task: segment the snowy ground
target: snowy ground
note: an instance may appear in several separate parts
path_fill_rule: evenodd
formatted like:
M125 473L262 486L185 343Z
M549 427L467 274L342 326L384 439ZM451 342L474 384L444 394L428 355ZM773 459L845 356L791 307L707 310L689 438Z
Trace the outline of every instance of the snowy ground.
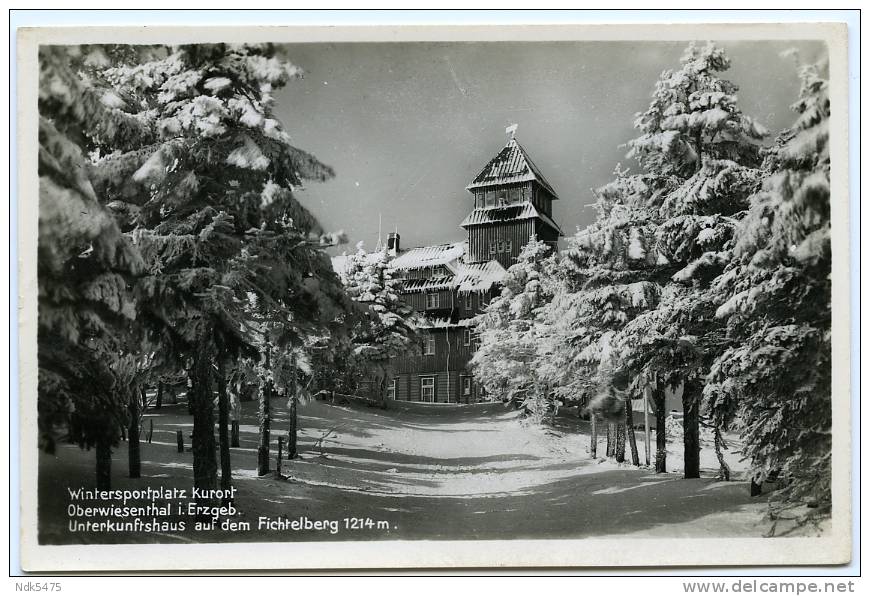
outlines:
M70 501L65 486L92 486L94 454L64 444L55 456L41 454L39 499L40 538L43 543L146 541L420 539L573 538L611 535L694 537L761 536L769 526L762 519L765 499L750 498L746 481L720 482L714 479L717 464L711 446L702 452L705 479L684 480L676 473L655 475L648 469L588 458L588 424L566 414L554 428L527 426L512 409L493 415L467 410L435 415L381 410L360 405L311 404L300 409L300 458L284 464L284 476L256 477L256 403L244 403L240 447L232 450L234 483L238 488L239 519L252 522L252 532L185 532L183 536L144 534L93 534L68 532L66 512ZM113 488L139 488L162 485L191 489L192 454L176 452L175 431L182 428L188 445L192 424L181 404L150 413L155 428L153 444L142 443L142 479L126 479L126 448L123 443L114 453ZM256 532L258 516L338 520L355 516L388 523L334 534L321 530ZM286 433L288 422L283 404L277 404L273 426L273 468L278 435ZM680 469L680 444L671 445L668 469ZM642 435L637 436L642 463L644 458ZM734 467L740 468L736 456L729 456ZM605 452L602 437L598 454Z

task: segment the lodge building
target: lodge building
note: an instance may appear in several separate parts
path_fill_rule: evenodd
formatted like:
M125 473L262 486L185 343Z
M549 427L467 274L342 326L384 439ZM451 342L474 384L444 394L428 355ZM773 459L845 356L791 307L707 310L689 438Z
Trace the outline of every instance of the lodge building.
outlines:
M402 299L426 318L421 353L397 358L393 364L395 377L388 386L386 397L391 400L435 403L473 403L482 399L482 392L467 367L476 347L472 321L500 291L500 282L532 235L556 247L561 230L552 217L552 203L558 196L522 147L512 135L505 147L493 157L466 188L471 195L471 211L461 224L467 235L466 241L406 249L402 248L399 233L390 233L386 249L391 256L390 267L395 277L403 280ZM337 269L342 266L338 257L333 262Z

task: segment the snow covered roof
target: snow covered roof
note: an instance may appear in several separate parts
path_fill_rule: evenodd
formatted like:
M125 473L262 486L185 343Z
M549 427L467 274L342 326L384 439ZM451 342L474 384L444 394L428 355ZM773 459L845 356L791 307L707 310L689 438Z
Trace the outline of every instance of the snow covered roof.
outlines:
M422 279L409 279L403 280L403 291L406 293L443 290L452 288L454 284L454 277L442 277Z
M442 318L426 317L425 322L419 325L420 328L426 329L455 328L459 327L461 328L472 327L475 325L473 319L460 319L456 321L452 321L447 318Z
M559 226L548 216L544 213L540 212L531 202L527 202L515 203L506 205L478 208L471 212L460 224L463 228L476 225L534 218L539 218L548 224L562 236L562 232Z
M506 272L503 266L495 260L489 262L468 264L463 263L456 275L455 280L458 291L463 292L477 292L489 291L495 284L500 283Z
M555 191L522 147L515 138L511 138L506 145L483 169L466 188L470 190L483 187L502 184L536 181L556 198L558 198Z
M455 243L413 248L401 251L399 255L390 262L390 268L400 270L406 270L452 264L465 254L465 242L457 242Z
M479 263L466 263L462 260L466 253L466 242L458 242L447 244L413 248L403 251L389 262L389 268L393 270L410 270L428 267L445 266L447 275L442 275L420 279L402 279L403 293L456 289L460 292L485 292L491 289L503 279L506 270L495 260ZM340 275L346 272L348 255L333 256L331 260L334 271ZM371 262L381 257L379 252L366 253Z

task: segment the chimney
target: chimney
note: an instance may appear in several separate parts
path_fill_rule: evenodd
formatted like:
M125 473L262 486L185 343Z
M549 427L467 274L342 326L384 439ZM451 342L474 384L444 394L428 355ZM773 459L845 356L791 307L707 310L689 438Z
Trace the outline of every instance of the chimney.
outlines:
M400 248L400 234L397 232L393 232L388 235L387 249L390 253L395 255L399 252Z

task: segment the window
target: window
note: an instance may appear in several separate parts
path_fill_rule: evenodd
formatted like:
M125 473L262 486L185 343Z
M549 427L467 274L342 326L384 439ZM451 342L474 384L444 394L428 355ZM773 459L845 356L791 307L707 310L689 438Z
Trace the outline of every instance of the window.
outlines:
M504 240L490 243L490 254L503 253L508 253L512 252L512 240Z
M473 332L469 329L465 329L463 333L463 345L467 346L471 345L472 333Z
M421 401L426 402L435 402L435 377L421 377L420 381L421 383Z
M496 204L501 206L502 205L506 205L508 201L507 196L507 190L500 190L496 192Z
M479 349L480 345L480 340L479 336L476 332L472 332L471 335L471 350L475 350Z
M471 377L465 376L462 379L462 393L465 397L471 395Z
M426 296L426 309L437 309L439 306L439 293L428 293Z
M485 202L487 207L493 206L495 202L495 195L494 191L488 190L485 194Z
M395 400L396 398L397 379L395 377L390 383L387 388L387 399L391 400Z
M435 355L435 339L432 335L428 335L424 338L423 347L423 351L424 355Z

